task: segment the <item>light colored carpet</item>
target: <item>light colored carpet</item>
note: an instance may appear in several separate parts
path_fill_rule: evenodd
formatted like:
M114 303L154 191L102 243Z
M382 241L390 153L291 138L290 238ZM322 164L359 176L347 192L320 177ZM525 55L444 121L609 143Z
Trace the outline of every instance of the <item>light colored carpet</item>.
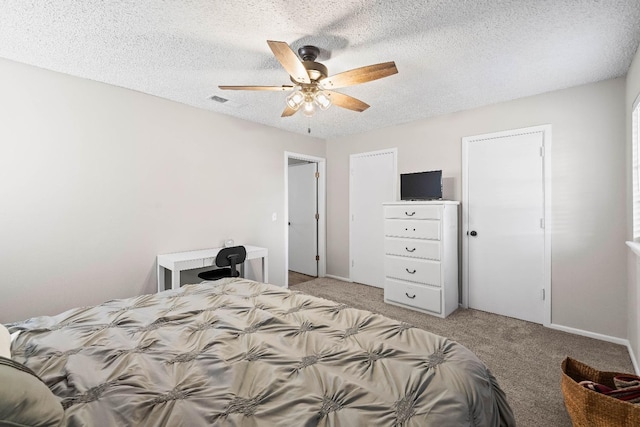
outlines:
M326 278L317 278L307 282L291 286L290 289L347 304L353 307L379 313L394 319L407 322L433 333L450 338L464 345L475 353L492 371L504 391L513 410L519 427L538 426L560 427L572 425L566 412L560 387L561 362L567 355L601 370L633 373L633 367L626 347L550 329L537 324L470 309L459 309L444 319L383 303L383 289Z

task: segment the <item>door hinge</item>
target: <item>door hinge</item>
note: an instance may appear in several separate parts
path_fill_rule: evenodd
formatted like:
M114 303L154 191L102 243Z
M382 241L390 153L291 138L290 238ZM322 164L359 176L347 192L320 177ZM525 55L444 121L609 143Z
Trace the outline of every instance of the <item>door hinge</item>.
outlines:
M354 264L354 260L352 260L351 265L353 268Z
M545 156L545 148L546 147L542 146L540 148L540 156L543 157Z
M540 220L540 228L545 229L545 220L546 219L542 218Z
M541 293L542 300L545 300L546 298L545 289L543 289L542 288Z
M316 212L315 217L316 221L318 221L320 217L318 212L317 214Z
M320 176L320 173L319 172L315 172L315 177L317 180Z
M318 255L315 256L316 261L319 261L320 260L320 256Z

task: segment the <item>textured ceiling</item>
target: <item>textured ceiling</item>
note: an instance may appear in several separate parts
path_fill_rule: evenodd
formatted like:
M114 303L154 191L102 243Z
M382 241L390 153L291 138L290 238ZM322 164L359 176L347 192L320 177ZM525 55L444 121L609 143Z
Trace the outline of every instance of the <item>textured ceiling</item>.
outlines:
M201 108L299 133L328 138L345 135L625 75L640 41L640 0L626 0L394 1L380 0L268 1L176 0L0 0L0 57L151 94ZM217 85L290 85L288 76L266 44L266 39L285 41L295 50L305 44L317 45L322 51L318 60L328 67L330 75L354 68L394 60L400 73L380 80L338 90L372 105L363 114L333 106L309 119L300 114L282 119L286 92L220 91ZM222 105L209 99L213 94L230 100Z

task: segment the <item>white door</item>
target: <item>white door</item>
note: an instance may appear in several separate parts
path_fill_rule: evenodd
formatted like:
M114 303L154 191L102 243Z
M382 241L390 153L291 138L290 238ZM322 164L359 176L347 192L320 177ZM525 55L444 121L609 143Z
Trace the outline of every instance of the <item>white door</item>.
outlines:
M317 168L317 163L301 163L288 166L289 216L289 270L312 276L318 276L318 263L316 259L318 245L317 240L318 232L316 215L317 211L317 180L316 176Z
M529 133L514 133L496 137L467 140L467 215L466 234L462 238L467 239L468 301L470 307L481 310L538 323L544 323L545 309L544 303L545 275L545 234L544 229L545 207L543 158L544 148L544 133L540 131Z
M384 228L382 203L396 200L397 179L395 150L387 150L382 152L364 153L350 156L350 251L350 279L355 282L383 288L384 284Z

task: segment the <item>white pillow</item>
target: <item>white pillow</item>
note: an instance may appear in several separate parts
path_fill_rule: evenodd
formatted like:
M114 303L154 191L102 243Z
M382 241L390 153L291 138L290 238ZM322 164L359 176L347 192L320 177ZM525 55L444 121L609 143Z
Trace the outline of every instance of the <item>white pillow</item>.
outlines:
M0 324L0 356L10 359L11 357L10 346L11 348L11 337L8 330L4 325Z

